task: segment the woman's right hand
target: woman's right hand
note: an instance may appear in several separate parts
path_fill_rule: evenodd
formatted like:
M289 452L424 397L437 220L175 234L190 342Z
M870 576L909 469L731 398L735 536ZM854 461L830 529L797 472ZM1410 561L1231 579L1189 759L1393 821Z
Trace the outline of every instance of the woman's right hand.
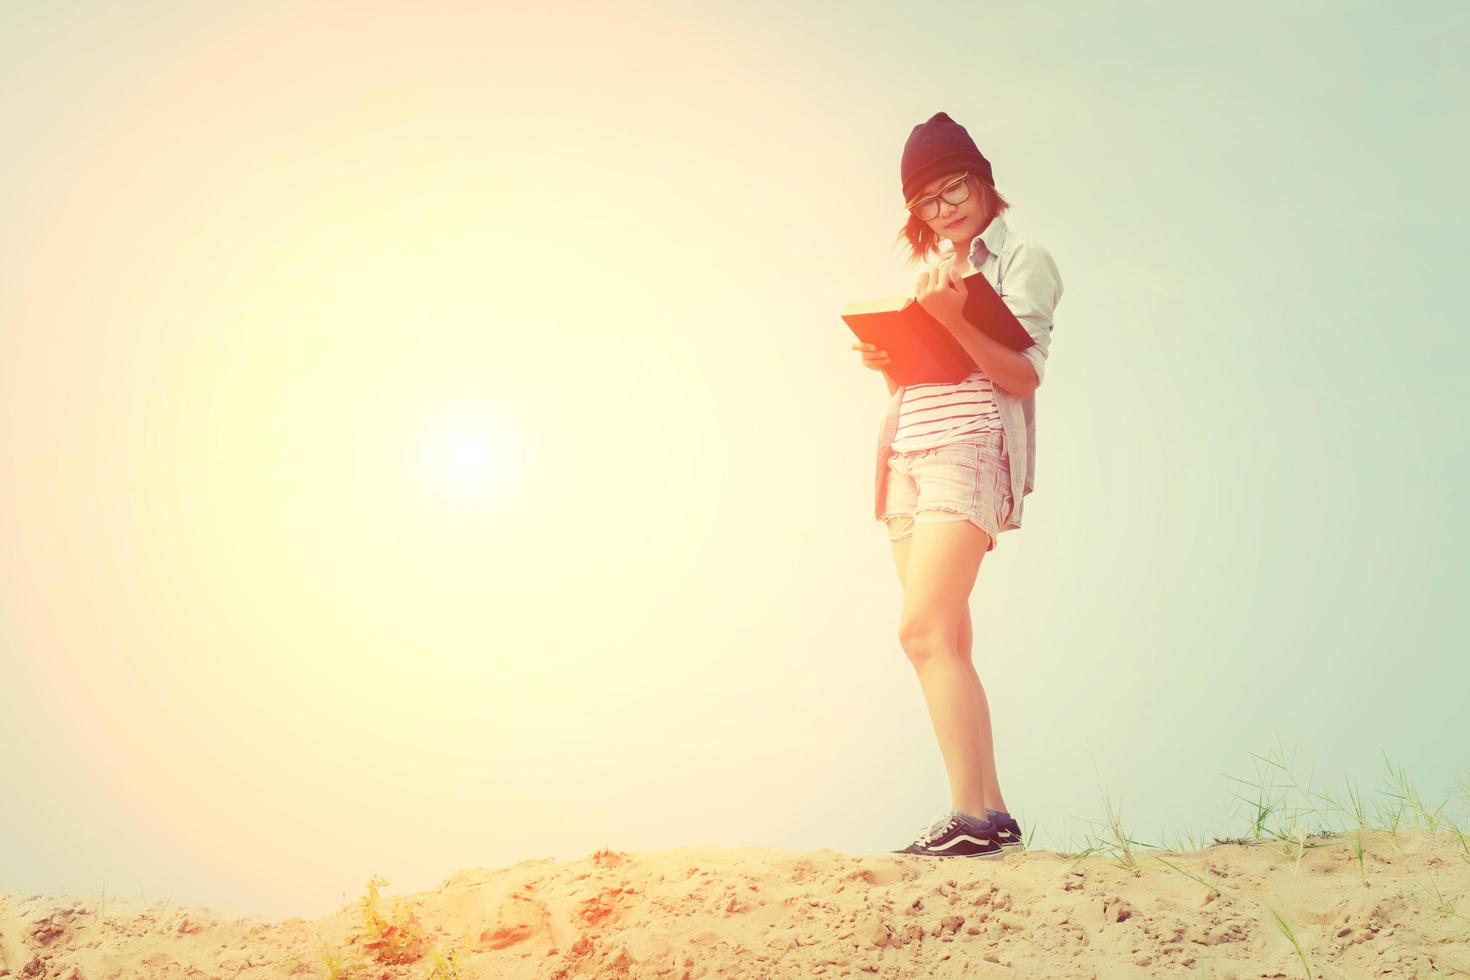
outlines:
M854 350L860 350L863 366L875 370L881 371L889 364L889 357L886 351L877 350L875 345L861 342L850 345Z

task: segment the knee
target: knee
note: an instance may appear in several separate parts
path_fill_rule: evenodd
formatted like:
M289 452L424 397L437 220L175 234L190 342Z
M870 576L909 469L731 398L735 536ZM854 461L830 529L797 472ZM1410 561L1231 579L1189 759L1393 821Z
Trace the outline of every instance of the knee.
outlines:
M932 619L914 619L901 622L899 629L899 642L909 660L917 664L940 656L959 657L957 635L953 624L947 625Z

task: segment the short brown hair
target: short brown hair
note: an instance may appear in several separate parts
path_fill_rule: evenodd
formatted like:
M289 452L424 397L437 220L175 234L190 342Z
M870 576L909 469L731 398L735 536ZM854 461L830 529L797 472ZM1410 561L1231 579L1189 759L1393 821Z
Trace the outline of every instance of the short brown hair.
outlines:
M940 238L927 223L910 213L895 241L906 241L909 247L908 264L924 261L939 251L938 245ZM994 185L979 175L970 172L968 176L973 194L977 192L986 200L982 213L990 213L993 217L1004 213L1010 206L1008 201L995 189Z

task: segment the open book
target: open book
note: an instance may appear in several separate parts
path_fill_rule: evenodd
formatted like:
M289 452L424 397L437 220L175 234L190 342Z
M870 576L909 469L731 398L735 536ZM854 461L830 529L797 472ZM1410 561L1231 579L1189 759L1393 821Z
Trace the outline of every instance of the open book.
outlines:
M962 380L978 367L974 361L948 329L927 313L911 295L850 304L841 313L842 318L861 341L873 344L890 355L890 363L884 372L896 383L903 386L926 383L954 383ZM987 335L1013 350L1022 350L1035 344L1030 335L980 271L962 277L967 289L967 299L962 313L966 320Z

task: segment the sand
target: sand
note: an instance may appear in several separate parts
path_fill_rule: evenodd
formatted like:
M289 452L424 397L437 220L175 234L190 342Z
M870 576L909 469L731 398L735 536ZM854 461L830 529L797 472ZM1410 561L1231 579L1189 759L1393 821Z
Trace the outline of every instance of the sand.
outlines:
M338 957L339 977L431 977L495 978L568 977L1306 977L1306 968L1271 911L1293 928L1317 978L1432 977L1470 971L1470 854L1454 832L1363 831L1363 865L1353 852L1354 834L1306 838L1306 851L1278 842L1227 843L1192 852L1142 850L1130 869L1113 857L1034 850L990 860L701 847L645 852L600 851L575 861L529 860L506 868L461 870L433 891L373 899L377 928L370 927L364 897L320 919L256 920L137 900L0 893L0 976L32 979L329 977L324 950Z

